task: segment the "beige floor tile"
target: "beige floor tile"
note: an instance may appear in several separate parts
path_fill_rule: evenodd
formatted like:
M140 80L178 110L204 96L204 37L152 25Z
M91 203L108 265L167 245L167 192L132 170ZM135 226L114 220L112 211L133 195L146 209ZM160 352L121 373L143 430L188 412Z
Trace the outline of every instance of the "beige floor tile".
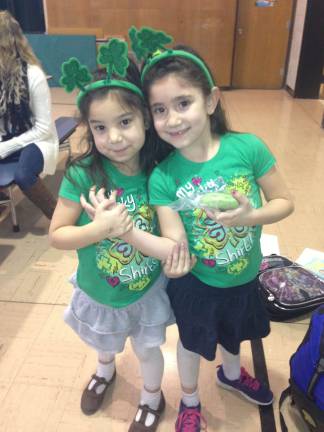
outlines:
M61 275L54 272L42 271L30 271L24 276L24 281L16 291L11 300L18 302L44 303L51 304L56 303L57 298L61 291L65 285L65 279Z
M48 315L48 319L38 334L35 342L39 343L40 345L44 342L48 342L54 344L58 342L63 343L69 345L79 352L84 351L85 345L68 325L66 325L63 319L64 311L67 306L59 306L54 306Z
M5 301L12 300L16 292L21 285L23 283L24 279L23 275L16 277L13 278L12 275L8 275L4 270L2 275L0 272L0 299L1 301Z
M3 402L0 408L0 430L4 432L55 432L65 409L71 390L70 388L53 387L43 386L36 381L33 383L24 384L18 383L12 385Z
M54 344L52 341L39 340L33 344L31 350L24 363L20 369L14 382L26 384L39 383L43 385L50 386L71 387L84 361L84 352L73 345L69 343L56 341Z
M25 304L21 303L7 302L5 303L0 303L0 315L1 319L0 332L0 337L16 337L34 340L47 320L49 314L54 306L46 305Z
M0 406L16 377L19 370L28 355L32 342L30 339L22 339L18 337L12 338L8 338L0 337Z

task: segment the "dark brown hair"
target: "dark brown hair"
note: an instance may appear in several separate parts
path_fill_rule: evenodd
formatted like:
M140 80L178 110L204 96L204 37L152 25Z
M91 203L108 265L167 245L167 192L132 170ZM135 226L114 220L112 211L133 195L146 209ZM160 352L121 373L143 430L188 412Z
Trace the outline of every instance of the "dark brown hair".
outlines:
M193 86L200 89L205 97L209 97L211 90L210 85L204 72L198 65L186 57L176 56L172 56L161 60L154 65L152 67L145 75L143 83L144 94L147 100L149 100L149 91L154 82L172 73L189 82ZM214 135L223 135L231 130L222 105L221 101L219 101L214 112L210 117L211 133ZM175 149L160 138L156 137L159 142L158 159L162 158L173 150ZM177 45L172 49L187 51L196 56L204 62L206 67L209 71L215 83L215 80L211 72L206 63L196 51L185 45Z
M75 166L79 166L85 169L91 179L92 183L99 187L105 187L108 191L114 187L109 177L103 168L103 157L98 151L95 145L92 133L88 123L90 107L93 102L104 99L110 94L114 94L121 105L133 111L140 112L143 117L145 123L150 123L149 112L144 100L138 95L130 90L118 87L103 87L105 88L96 89L86 94L82 99L80 105L80 119L87 129L86 133L81 142L83 150L82 154L73 159L67 163L67 168ZM141 171L148 175L155 166L155 159L150 150L152 138L151 130L147 128L146 133L144 146L141 148L139 158ZM130 58L130 62L125 80L131 82L141 89L141 84L139 71L135 63ZM99 71L95 74L97 79L103 79L103 71ZM74 183L68 171L65 176ZM120 80L120 77L116 78Z

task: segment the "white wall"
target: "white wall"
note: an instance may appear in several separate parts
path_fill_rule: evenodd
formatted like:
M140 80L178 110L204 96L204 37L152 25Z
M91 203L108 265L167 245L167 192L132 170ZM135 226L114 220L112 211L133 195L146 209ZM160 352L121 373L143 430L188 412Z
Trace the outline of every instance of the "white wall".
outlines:
M286 83L293 91L295 88L298 67L302 40L306 10L308 0L297 0L295 19L293 29L290 53L287 74Z

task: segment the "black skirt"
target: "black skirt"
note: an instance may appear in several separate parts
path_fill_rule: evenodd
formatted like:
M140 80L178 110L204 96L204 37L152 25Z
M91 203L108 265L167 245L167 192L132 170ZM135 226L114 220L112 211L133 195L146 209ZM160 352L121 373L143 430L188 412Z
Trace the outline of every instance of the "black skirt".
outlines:
M183 277L170 280L167 290L176 319L182 344L186 349L199 354L208 360L214 360L218 343L222 345L226 350L233 354L238 354L241 341L256 339L267 336L270 331L270 324L268 316L257 287L257 279L246 284L230 288L219 288L206 285L190 273Z

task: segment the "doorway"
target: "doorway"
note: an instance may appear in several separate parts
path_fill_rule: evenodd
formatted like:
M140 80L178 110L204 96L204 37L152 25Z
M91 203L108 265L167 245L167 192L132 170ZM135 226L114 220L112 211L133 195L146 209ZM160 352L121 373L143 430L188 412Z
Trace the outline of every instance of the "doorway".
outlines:
M291 23L293 11L294 0L276 0L270 1L238 0L236 31L235 34L235 45L232 74L232 87L236 88L267 89L282 89L286 66L286 62Z

